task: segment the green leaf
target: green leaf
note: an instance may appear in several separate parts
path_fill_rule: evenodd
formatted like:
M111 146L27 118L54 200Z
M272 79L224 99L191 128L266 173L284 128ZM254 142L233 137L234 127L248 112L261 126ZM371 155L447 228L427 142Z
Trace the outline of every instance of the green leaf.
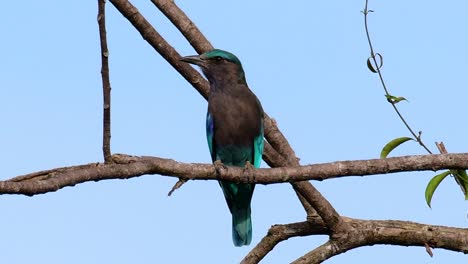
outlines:
M375 57L372 56L367 59L367 66L370 71L374 73L378 73L378 72L383 65L383 58L381 54L377 53L373 56ZM377 65L373 65L373 63L377 63Z
M404 97L397 97L392 95L388 95L389 94L385 95L385 96L389 102L395 104L400 102L401 101L409 101Z
M412 138L408 137L401 137L393 140L386 144L382 150L380 156L381 159L386 158L391 151L403 143L410 140L414 140Z
M434 192L442 180L452 173L451 171L446 171L433 177L428 184L425 191L425 195L426 201L429 207L431 207L431 202Z
M367 66L370 71L374 73L377 73L377 71L372 64L370 56L367 60Z
M451 170L451 171L454 176L457 183L461 188L465 196L465 200L468 200L468 176L465 170L459 169L455 170Z

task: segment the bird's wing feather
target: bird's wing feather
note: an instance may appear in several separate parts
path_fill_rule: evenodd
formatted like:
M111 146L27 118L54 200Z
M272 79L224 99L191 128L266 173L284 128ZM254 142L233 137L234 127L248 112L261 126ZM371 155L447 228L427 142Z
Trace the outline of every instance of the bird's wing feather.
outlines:
M254 158L253 163L254 167L259 168L261 163L264 145L264 134L263 121L262 121L260 129L260 134L254 138L254 146L253 144L254 150Z
M213 163L216 159L216 155L213 142L214 134L214 120L209 112L207 112L206 121L206 132L207 140L211 156Z

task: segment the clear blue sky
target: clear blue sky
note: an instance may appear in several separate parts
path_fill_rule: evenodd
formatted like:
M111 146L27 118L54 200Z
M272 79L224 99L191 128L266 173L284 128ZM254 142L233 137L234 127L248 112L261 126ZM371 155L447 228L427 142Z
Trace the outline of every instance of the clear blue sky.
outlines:
M249 85L258 96L268 114L275 118L304 164L345 160L377 158L383 145L390 140L408 134L386 101L376 75L367 70L365 62L369 54L363 26L363 1L298 1L280 4L263 1L213 1L179 1L180 5L216 47L236 53L243 63ZM236 263L264 236L271 225L305 220L304 212L289 185L257 186L253 201L253 244L249 247L237 248L232 245L230 215L218 184L214 181L189 182L169 198L165 195L177 180L153 175L124 181L118 180L88 183L33 197L17 196L0 196L1 219L0 249L3 263ZM101 83L96 1L4 1L0 23L2 37L0 53L0 102L2 179L49 168L101 161ZM450 152L468 152L466 116L468 41L466 32L468 3L460 1L371 1L370 27L376 48L384 57L384 73L391 93L409 99L399 107L416 131L423 130L423 140L435 151L434 141L444 141ZM112 152L158 156L186 162L210 162L204 128L206 102L141 37L125 18L109 3L107 16L112 92ZM432 209L427 208L424 199L425 186L434 173L422 172L342 179L313 183L342 215L366 219L397 219L460 227L468 227L468 207L457 185L450 179L442 184L435 194ZM326 263L466 263L468 256L435 248L433 259L420 247L373 246L354 250L331 259ZM189 44L149 1L134 1L136 6L183 55L195 54ZM281 244L265 258L264 263L285 263L293 260L326 241L326 237L293 238ZM424 154L423 148L408 142L393 155Z

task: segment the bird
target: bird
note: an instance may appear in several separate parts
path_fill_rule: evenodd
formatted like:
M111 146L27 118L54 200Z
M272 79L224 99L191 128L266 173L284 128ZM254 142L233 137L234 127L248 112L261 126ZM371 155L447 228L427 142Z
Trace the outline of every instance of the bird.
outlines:
M259 168L261 163L264 144L264 125L263 120L264 112L260 102L256 96L248 87L241 62L233 53L218 49L213 49L202 54L182 57L181 61L199 66L210 85L210 90L208 98L208 108L206 118L206 135L212 161L215 165L219 162L224 166L231 166L244 167L244 172L251 172L253 167ZM232 216L232 237L234 245L238 247L249 245L252 239L251 203L255 185L251 183L236 183L225 181L219 181L222 190L227 204Z

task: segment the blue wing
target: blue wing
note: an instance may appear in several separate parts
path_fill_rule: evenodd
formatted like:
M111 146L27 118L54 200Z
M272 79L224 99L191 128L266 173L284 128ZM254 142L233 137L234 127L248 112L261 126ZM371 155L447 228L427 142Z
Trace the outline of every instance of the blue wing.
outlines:
M213 148L213 144L214 126L214 121L210 113L208 112L207 111L206 122L206 134L208 145L212 159L213 163L216 159L216 154L214 149Z

